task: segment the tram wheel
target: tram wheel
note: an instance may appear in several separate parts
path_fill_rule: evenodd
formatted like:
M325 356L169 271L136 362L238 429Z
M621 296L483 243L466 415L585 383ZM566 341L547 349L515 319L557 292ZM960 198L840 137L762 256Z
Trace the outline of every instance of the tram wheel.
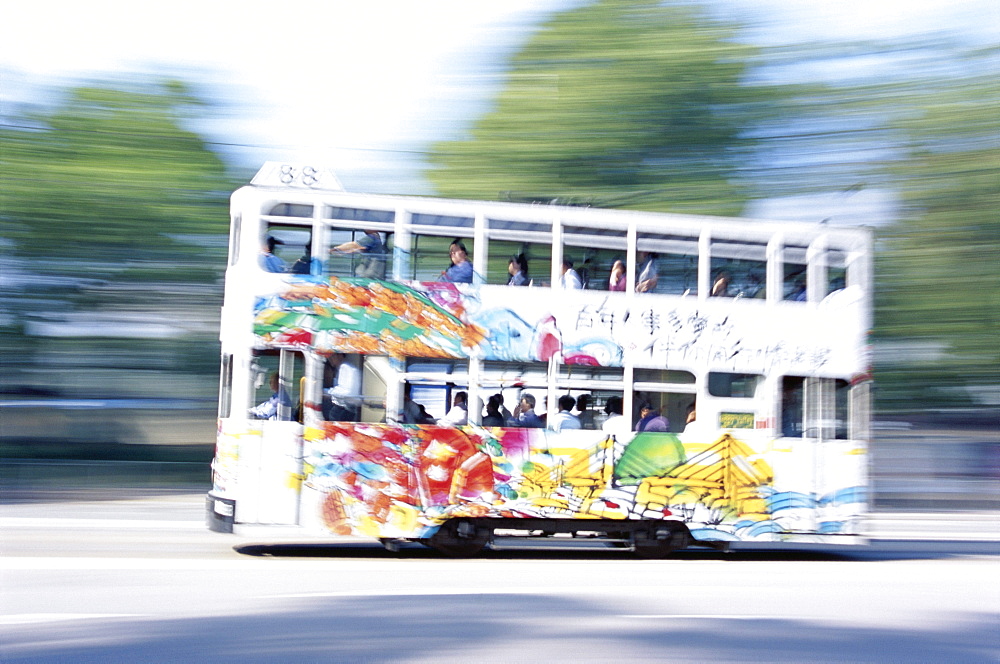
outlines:
M488 529L478 528L472 523L465 521L450 521L442 525L439 530L426 541L427 545L451 557L471 557L480 553L490 541L492 532Z
M634 533L633 545L636 556L645 559L657 559L666 557L675 551L685 548L688 544L688 535L683 529L672 529L654 528L648 531L638 531Z

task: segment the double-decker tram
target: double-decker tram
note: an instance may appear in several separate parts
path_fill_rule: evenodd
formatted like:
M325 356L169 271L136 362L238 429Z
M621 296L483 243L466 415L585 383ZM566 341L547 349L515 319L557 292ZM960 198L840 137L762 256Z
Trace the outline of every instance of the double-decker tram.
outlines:
M207 508L210 528L228 533L236 529L377 538L391 548L404 541L417 541L453 555L474 555L497 537L594 538L655 557L686 546L723 546L736 541L858 541L865 509L870 382L867 348L872 306L871 233L859 228L548 205L346 193L330 172L271 162L232 196L231 240L221 327L222 361L218 438Z

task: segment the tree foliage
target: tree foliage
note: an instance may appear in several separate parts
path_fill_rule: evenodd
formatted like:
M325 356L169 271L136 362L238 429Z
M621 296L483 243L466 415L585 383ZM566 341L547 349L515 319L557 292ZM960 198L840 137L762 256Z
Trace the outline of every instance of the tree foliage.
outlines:
M894 388L892 407L912 407L912 400L931 396L935 406L960 405L1000 405L1000 164L1000 85L989 63L995 66L1000 50L995 48L967 54L961 62L963 76L920 81L907 89L905 109L896 123L909 139L907 158L891 166L906 205L905 219L883 233L883 249L879 260L881 293L878 304L877 331L880 339L942 349L937 353L911 353L907 360L886 368L882 375Z
M673 6L650 0L603 0L558 15L540 29L511 63L507 82L492 111L476 123L469 138L435 145L429 177L442 196L495 199L502 191L526 198L558 198L635 208L706 213L737 213L742 206L742 194L736 180L748 146L741 133L762 106L755 102L774 98L775 89L743 85L752 49L733 40L735 27L710 20L690 6Z
M83 86L70 90L56 108L31 111L0 126L0 207L3 211L3 235L15 242L15 251L25 255L82 256L125 249L139 251L172 246L167 234L220 233L227 229L226 198L229 187L222 162L197 135L181 126L198 103L179 82L164 82L130 90L108 84Z

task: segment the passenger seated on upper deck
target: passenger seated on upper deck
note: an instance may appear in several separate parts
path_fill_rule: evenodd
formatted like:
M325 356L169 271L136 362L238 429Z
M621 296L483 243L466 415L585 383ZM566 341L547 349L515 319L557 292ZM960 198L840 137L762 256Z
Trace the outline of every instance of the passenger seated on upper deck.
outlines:
M804 277L798 277L795 282L793 290L789 295L788 300L797 301L803 302L807 300L807 291L806 282Z
M386 249L379 232L372 229L366 229L363 236L356 241L345 242L331 249L331 252L350 254L363 254L354 265L354 276L376 279L384 279L386 266Z
M322 274L320 262L316 259L312 258L311 251L311 246L307 244L304 249L304 253L291 267L290 272L297 274Z
M714 280L710 294L712 297L731 297L729 290L731 279L731 274L727 271L723 270L718 272Z
M468 258L468 254L464 243L459 239L455 239L451 244L449 248L449 253L451 265L441 273L440 281L456 283L472 283L474 270L472 265Z
M573 261L565 258L562 262L562 269L561 286L565 289L582 289L583 285L578 273L573 268Z
M627 275L625 263L621 260L616 260L612 266L609 278L608 287L608 291L619 292L625 292L627 284Z
M525 286L529 285L528 266L527 260L523 253L520 253L510 259L508 269L510 276L508 283L509 286Z
M260 266L265 270L269 272L280 273L285 272L286 268L285 262L273 253L276 245L278 244L278 240L272 236L268 236L263 244L260 255Z
M637 252L637 259L639 263L635 292L651 292L656 288L658 281L658 274L659 268L657 260L657 254L650 252Z

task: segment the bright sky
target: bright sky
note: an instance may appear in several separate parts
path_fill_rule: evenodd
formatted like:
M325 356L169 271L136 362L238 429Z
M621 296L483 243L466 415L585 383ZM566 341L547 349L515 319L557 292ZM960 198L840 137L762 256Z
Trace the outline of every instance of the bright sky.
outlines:
M213 139L261 148L238 156L254 163L270 158L330 164L349 188L358 174L381 190L419 193L425 187L419 177L420 151L431 141L458 136L486 106L500 82L506 57L530 35L530 29L551 12L581 4L581 0L504 0L498 3L463 0L330 0L295 3L253 0L88 0L58 0L46 3L17 3L7 7L0 25L0 102L23 101L42 85L67 78L154 71L198 82L226 100L222 113L207 127ZM1000 3L990 0L716 0L719 14L752 17L759 25L749 33L757 43L778 43L816 38L866 38L925 33L945 29L997 41Z

